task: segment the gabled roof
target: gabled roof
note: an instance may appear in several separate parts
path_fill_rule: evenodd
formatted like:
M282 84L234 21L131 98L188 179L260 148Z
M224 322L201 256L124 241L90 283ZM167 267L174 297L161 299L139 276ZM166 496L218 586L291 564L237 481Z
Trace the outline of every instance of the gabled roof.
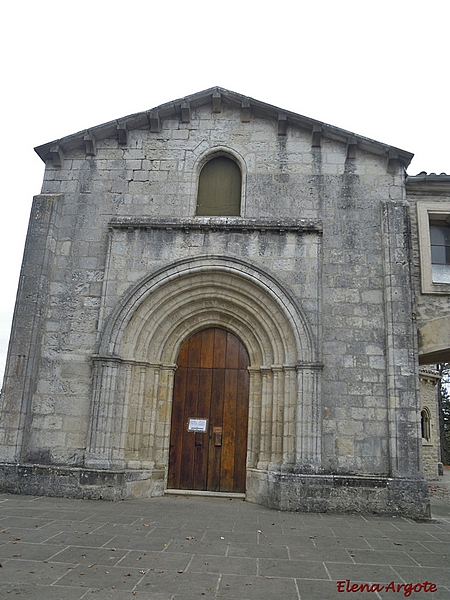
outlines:
M66 152L85 145L87 155L96 154L96 142L109 137L117 137L120 144L126 145L128 131L139 128L147 127L156 134L160 129L162 120L168 118L178 118L182 122L189 122L191 109L210 103L212 112L220 113L224 104L241 108L241 121L250 122L251 115L278 120L278 135L286 135L288 126L294 126L311 133L313 146L319 147L322 137L339 141L347 145L349 156L353 155L357 147L374 154L388 156L389 160L398 161L406 168L413 157L411 153L316 120L303 116L219 87L214 87L189 96L163 104L147 111L134 114L111 121L36 147L35 150L44 162L52 157L56 167Z

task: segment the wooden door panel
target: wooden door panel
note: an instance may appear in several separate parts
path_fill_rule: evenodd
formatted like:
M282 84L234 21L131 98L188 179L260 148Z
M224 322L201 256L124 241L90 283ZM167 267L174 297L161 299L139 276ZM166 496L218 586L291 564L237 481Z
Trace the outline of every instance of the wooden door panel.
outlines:
M200 367L201 363L202 336L202 332L198 334L191 337L188 341L189 345L189 354L188 359L189 361L188 366L193 368Z
M213 366L213 357L214 341L215 329L211 328L201 332L201 345L201 361L199 366L203 368L211 369Z
M223 422L223 428L222 457L220 479L220 487L221 491L233 491L234 479L235 446L236 428L236 403L237 381L237 369L226 369L225 374L224 399Z
M182 454L182 450L183 446L181 442L183 434L184 412L184 400L186 393L187 367L178 367L177 374L174 383L173 404L172 411L171 434L169 452L169 463L171 467L168 474L168 488L180 489L180 469Z
M209 430L210 410L212 379L212 369L199 368L198 391L198 401L195 415L190 415L208 419L208 425L206 433L200 432L193 434L195 451L194 462L193 485L192 489L197 490L203 490L207 489L208 458Z
M178 367L187 367L188 365L189 349L189 339L182 347L180 350L178 357L177 362Z
M187 431L187 425L189 418L196 417L197 413L198 396L199 376L200 369L197 367L187 369L187 374L183 424L187 424L182 428L182 436L181 440L182 448L182 457L180 467L180 485L181 489L192 489L193 484L194 470L195 438L193 432Z
M222 446L216 445L215 428L223 428L223 402L224 398L223 393L225 377L225 369L217 369L212 369L212 384L209 433L210 437L208 464L208 475L207 490L214 491L220 491L220 468L222 456Z
M242 345L238 338L231 333L227 333L226 363L226 369L237 369L239 366L239 349Z
M247 448L249 360L247 351L236 336L220 328L208 328L193 335L181 348L177 362L178 368L175 374L169 458L168 486L172 488L237 492L245 492L245 473ZM189 418L208 418L208 431L204 433L188 431Z
M213 360L213 368L225 368L226 364L226 351L227 331L220 329L215 329L214 339Z

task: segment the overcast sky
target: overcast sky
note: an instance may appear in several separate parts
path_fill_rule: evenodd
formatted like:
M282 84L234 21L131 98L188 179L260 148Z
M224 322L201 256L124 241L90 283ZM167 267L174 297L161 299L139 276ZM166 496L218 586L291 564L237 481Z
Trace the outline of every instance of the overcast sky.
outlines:
M264 2L249 0L216 2L193 0L164 2L133 0L117 3L104 0L45 2L15 0L3 3L0 10L2 74L1 166L4 192L1 201L0 382L2 376L29 213L33 196L40 192L44 165L32 148L101 123L150 108L216 85L415 153L407 173L450 172L449 139L449 32L450 3L446 0L430 0L425 3L397 0L358 1L326 0Z

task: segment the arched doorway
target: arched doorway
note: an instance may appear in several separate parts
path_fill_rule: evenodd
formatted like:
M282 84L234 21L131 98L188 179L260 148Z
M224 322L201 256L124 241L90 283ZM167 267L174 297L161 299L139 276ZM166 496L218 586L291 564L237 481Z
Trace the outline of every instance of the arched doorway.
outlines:
M249 356L243 344L235 335L221 328L211 327L200 331L190 337L179 351L174 382L169 457L168 488L230 492L245 492L249 393Z
M134 480L129 486L137 497L162 495L167 487L175 377L181 377L180 357L183 343L198 332L211 328L218 328L237 337L249 354L249 417L242 420L248 428L247 451L240 465L246 464L245 494L249 501L264 504L273 485L270 473L299 471L312 473L320 471L322 442L320 389L321 363L317 361L314 332L299 304L277 280L244 261L224 257L208 256L180 260L168 268L158 270L133 287L104 325L98 354L93 361L92 408L85 457L85 467L105 469L128 469ZM170 476L169 486L179 485ZM190 413L187 418L202 416Z

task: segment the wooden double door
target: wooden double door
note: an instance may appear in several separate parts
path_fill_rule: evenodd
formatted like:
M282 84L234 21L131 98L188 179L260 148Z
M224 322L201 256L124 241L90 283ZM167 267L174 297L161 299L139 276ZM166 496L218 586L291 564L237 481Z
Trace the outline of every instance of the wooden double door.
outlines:
M233 492L245 492L248 420L249 358L246 349L236 336L221 328L207 328L193 335L185 343L179 353L175 375L171 427L168 480L168 487L172 489L182 489Z

